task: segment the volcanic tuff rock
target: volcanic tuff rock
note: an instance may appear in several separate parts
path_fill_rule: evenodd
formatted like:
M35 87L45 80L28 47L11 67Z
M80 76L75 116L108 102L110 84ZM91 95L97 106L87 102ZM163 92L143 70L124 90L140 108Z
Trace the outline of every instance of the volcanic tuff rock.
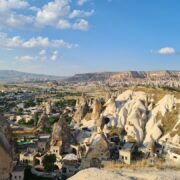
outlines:
M76 111L73 117L73 121L78 124L80 124L81 121L84 117L88 111L89 110L87 98L86 99L85 95L82 95L80 99L79 98L76 104Z
M4 117L0 116L0 179L8 179L11 168L12 162L12 151L11 142L12 138L10 129L9 125Z
M97 120L101 117L100 116L102 109L102 105L100 100L98 99L94 99L92 106L92 110L93 108L92 112L91 119Z
M115 171L103 169L89 168L90 169L86 169L79 172L75 175L72 177L68 179L71 180L135 180L133 179L140 180L156 180L154 179L163 180L171 180L180 179L180 172L176 170L167 169L165 170L159 170L150 168L148 169L141 169L135 170L127 169L113 170Z
M127 90L115 98L113 97L106 102L104 106L105 107L104 111L100 114L100 118L95 121L92 117L90 121L82 120L82 127L87 127L91 129L96 126L99 132L103 131L106 135L112 129L116 128L120 130L125 130L126 134L125 136L125 140L130 142L134 141L138 143L139 145L144 144L148 144L153 139L154 142L158 142L166 139L179 145L180 135L180 100L176 98L172 95L166 95L161 99L157 102L152 98L155 96L150 93L146 93L142 91L137 91Z
M129 71L125 72L108 72L96 73L78 74L74 76L67 79L67 81L72 82L83 82L100 81L115 82L129 80L134 80L138 79L145 80L161 80L178 79L180 76L180 71L141 71Z
M51 145L55 145L59 144L60 148L62 153L67 151L69 149L70 145L71 138L70 129L66 122L63 118L60 118L58 122L54 124L53 129L51 140Z
M43 130L45 128L49 128L50 126L49 119L46 113L44 112L39 119L38 124L37 125L39 130Z

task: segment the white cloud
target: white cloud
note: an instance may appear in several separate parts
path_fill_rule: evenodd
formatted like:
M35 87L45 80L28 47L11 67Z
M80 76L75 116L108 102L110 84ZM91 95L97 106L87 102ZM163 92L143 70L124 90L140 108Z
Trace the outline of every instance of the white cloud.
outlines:
M77 23L78 19L76 18L85 18L90 16L94 14L94 10L88 11L81 10L72 8L72 1L70 0L52 0L46 4L45 4L41 7L32 6L25 0L0 0L0 24L2 28L22 28L26 27L39 28L45 28L46 26L50 26L54 28L63 29L74 29L83 30L86 28L79 28L79 26ZM87 0L79 0L78 3L79 5L83 5ZM87 19L86 21L86 25L88 23ZM75 19L75 24L73 19ZM83 23L82 21L79 23Z
M46 50L44 49L40 51L39 54L41 56L47 55L46 54Z
M89 25L88 21L84 20L85 19L80 19L80 20L73 24L73 29L77 30L81 30L86 31L89 29Z
M31 6L29 9L32 11L33 11L37 12L41 10L39 8L35 6Z
M74 48L78 47L78 44L74 44L63 41L65 40L59 39L51 40L47 37L43 37L39 36L40 37L34 37L30 39L26 40L22 39L20 36L8 37L6 33L0 33L0 47L3 48L7 49L24 48L28 48L26 49L35 48L66 48L71 49L69 48Z
M77 0L78 5L82 6L83 5L90 0Z
M18 62L27 63L34 61L36 58L37 57L27 56L29 55L25 56L19 56L21 57L17 56L15 58Z
M59 59L59 52L57 50L53 52L51 58L52 61L55 61Z
M69 21L65 20L59 20L58 24L57 25L58 28L61 29L70 29L71 27L71 25Z
M45 49L41 50L39 53L39 57L37 58L41 61L43 61L47 60L47 53Z
M21 15L15 14L11 13L13 14L7 14L6 19L6 20L3 19L4 17L1 18L0 16L0 22L2 22L2 25L12 27L21 27L27 24L29 24L33 22L33 17Z
M164 55L171 55L176 53L176 50L174 48L170 47L163 47L165 48L161 48L158 52L159 54Z
M57 23L60 18L63 18L67 16L70 12L70 4L69 6L70 0L56 0L51 2L50 2L46 5L45 5L38 11L36 16L36 20L39 26L40 25L52 25Z
M0 0L0 9L1 13L3 11L8 11L12 9L21 9L25 8L29 6L29 3L27 1L23 0Z
M28 7L29 7L29 3L27 1L21 0L0 0L0 21L1 27L21 27L25 25L33 22L33 17L30 15L28 16L15 12L15 10L19 10L24 9Z
M89 11L77 10L73 10L71 14L70 13L69 17L72 18L82 17L80 18L84 17L88 17L92 15L93 15L94 11L94 10Z

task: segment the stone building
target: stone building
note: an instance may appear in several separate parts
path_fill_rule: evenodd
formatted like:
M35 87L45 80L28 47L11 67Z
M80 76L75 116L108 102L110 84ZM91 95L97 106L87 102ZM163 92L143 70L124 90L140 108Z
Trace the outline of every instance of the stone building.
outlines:
M109 143L107 139L103 133L97 133L99 134L94 134L96 135L92 137L92 142L91 140L90 145L87 145L86 150L85 156L84 156L82 161L81 166L82 169L90 167L100 167L101 163L102 160L106 160L110 158L110 152Z
M131 164L132 158L132 154L134 150L135 146L135 144L133 143L126 143L119 152L119 157L121 161L127 164Z
M48 144L49 137L48 139L44 138L40 138L37 143L37 147L38 151L44 153L48 151L49 147L49 142Z
M168 152L168 155L169 159L176 163L178 163L180 166L180 149L175 148L171 148Z
M62 174L66 176L67 177L69 177L75 174L78 170L79 166L78 157L76 155L72 154L68 154L63 158L62 163Z
M24 180L24 175L25 167L23 166L15 166L11 174L11 180Z

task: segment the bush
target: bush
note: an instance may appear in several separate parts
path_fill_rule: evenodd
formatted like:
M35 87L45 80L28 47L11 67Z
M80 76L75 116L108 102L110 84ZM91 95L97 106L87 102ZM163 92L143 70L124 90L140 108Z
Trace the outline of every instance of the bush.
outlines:
M50 155L45 155L45 156L42 162L44 167L44 170L47 172L53 172L55 169L56 155L54 154L48 154Z

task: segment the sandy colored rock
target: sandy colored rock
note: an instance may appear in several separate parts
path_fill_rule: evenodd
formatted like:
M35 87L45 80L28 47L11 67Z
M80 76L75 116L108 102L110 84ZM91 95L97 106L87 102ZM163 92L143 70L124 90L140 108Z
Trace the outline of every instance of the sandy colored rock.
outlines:
M0 179L8 179L12 166L12 155L11 138L11 133L9 125L4 117L0 116Z
M79 172L77 174L67 180L171 180L180 179L180 171L170 170L158 170L153 168L151 169L146 169L132 170L128 169L114 170L108 170L92 168L88 168L90 169L86 169Z
M54 124L52 134L51 141L51 145L55 145L59 144L60 148L62 153L68 151L68 150L70 146L70 142L71 138L70 129L67 124L65 120L62 118L60 118L58 122Z

